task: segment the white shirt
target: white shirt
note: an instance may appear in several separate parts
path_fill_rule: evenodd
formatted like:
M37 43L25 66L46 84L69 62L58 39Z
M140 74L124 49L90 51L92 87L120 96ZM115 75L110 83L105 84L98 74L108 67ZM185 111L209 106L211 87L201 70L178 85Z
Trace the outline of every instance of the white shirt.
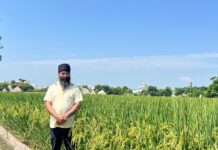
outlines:
M45 101L49 101L52 102L52 106L56 112L56 113L61 114L63 114L67 112L72 108L74 104L82 101L83 99L82 94L79 88L73 85L69 85L68 87L63 90L59 82L56 83L51 85L48 89L44 98ZM63 128L71 128L75 119L75 114L72 114L64 124L59 125L56 123L56 119L51 115L50 116L50 128L60 127Z

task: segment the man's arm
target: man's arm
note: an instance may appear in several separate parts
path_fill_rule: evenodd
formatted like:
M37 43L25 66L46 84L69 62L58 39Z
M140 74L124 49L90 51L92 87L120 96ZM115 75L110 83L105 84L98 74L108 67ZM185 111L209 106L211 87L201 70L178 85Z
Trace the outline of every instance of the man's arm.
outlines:
M80 107L81 103L80 105L80 102L76 102L78 103L75 103L69 111L64 114L65 117L68 118L72 115L77 112L77 111Z
M57 124L64 124L62 123L66 122L67 118L63 115L55 113L57 112L53 109L52 104L53 103L49 101L45 101L45 106L47 110L50 114L56 118L57 122Z

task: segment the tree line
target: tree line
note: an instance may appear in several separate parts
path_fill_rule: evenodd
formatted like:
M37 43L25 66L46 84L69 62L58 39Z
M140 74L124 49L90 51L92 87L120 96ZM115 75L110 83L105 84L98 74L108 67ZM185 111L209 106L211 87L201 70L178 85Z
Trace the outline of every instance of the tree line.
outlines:
M213 98L214 97L218 97L218 76L216 76L211 78L212 83L207 87L204 86L200 87L191 87L175 88L175 90L173 90L169 87L163 88L164 89L159 89L155 86L148 86L147 89L143 90L137 94L132 92L134 91L130 88L126 86L120 87L113 87L106 85L95 85L94 90L96 92L98 92L102 90L107 94L110 95L135 95L154 96L166 96L166 97L174 95L175 96L179 96L200 97L209 97ZM9 86L13 87L11 88L19 87L22 91L27 92L34 92L32 91L39 92L44 92L48 89L47 88L41 89L34 89L34 88L31 84L27 83L21 83L13 81L10 83L5 83L7 82L0 83L0 91L4 90L2 89L7 89L5 90L9 91ZM84 86L82 87L88 88L88 86Z
M0 83L0 91L3 91L5 89L8 91L10 91L9 86L14 89L15 87L19 87L22 91L27 92L31 92L36 90L34 88L31 84L27 83L20 83L13 81L10 83L5 83L7 82Z
M189 87L175 88L175 90L173 90L169 87L163 88L164 89L159 89L155 86L148 86L147 89L146 89L136 94L132 92L134 91L126 86L122 87L111 87L107 85L96 85L93 89L97 92L102 90L106 92L109 95L125 95L123 94L132 95L136 95L155 96L172 96L172 95L176 96L180 96L199 97L209 97L213 98L214 97L218 97L218 76L215 76L211 78L212 83L207 87L204 86L200 87Z

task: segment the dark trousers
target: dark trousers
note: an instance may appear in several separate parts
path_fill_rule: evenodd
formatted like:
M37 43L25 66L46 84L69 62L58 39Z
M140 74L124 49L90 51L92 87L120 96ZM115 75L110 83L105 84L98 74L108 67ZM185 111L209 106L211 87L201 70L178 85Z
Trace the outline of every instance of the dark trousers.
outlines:
M66 150L72 150L76 148L71 144L71 139L72 137L70 128L61 128L57 127L55 128L50 128L51 138L51 140L52 150L59 150L61 149L62 141L64 141L64 143Z

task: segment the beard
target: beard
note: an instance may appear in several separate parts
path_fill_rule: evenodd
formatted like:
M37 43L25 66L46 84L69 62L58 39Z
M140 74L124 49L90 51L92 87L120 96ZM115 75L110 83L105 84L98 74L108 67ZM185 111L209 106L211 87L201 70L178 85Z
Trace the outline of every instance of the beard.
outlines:
M69 86L70 84L71 78L69 77L59 77L59 80L62 87L65 88Z

